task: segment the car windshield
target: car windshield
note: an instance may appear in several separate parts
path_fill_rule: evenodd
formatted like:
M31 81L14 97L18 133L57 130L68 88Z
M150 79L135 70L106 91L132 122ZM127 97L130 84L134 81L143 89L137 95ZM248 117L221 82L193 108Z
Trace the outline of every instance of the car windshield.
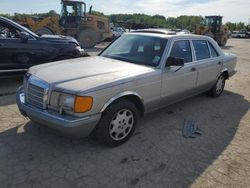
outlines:
M138 35L126 34L128 35L123 35L115 41L105 50L99 56L125 61L132 63L149 66L153 66L154 67L158 66L162 58L163 53L167 43L167 39L153 36Z

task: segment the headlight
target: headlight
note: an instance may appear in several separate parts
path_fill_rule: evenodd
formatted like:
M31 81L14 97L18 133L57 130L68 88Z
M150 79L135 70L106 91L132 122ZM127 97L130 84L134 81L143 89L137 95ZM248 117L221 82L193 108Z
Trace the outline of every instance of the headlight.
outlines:
M62 113L62 111L68 111L78 113L83 113L88 111L91 110L93 103L93 98L89 96L78 96L67 94L56 92L52 92L50 100L50 104L51 106L60 110L60 113Z
M75 98L73 95L61 94L59 98L59 106L64 109L67 110L72 110L74 108L74 104Z

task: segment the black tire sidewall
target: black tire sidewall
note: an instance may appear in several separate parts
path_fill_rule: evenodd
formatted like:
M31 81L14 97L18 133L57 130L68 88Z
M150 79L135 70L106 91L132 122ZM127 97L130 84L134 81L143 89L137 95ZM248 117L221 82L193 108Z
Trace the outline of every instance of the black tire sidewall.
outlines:
M211 90L210 91L210 95L213 97L218 97L223 93L225 85L225 81L226 79L225 74L221 74L218 78L215 84ZM217 93L216 89L218 81L222 76L223 78L223 82L224 82L222 91L219 93Z
M97 138L100 142L105 144L109 146L115 147L123 144L128 141L133 134L135 130L137 124L138 118L138 111L136 107L132 102L125 100L119 100L113 104L104 111L101 119L97 126L96 131L95 129L95 134ZM117 141L118 140L113 140L111 136L110 137L109 129L110 123L116 113L123 109L127 109L130 110L133 114L134 122L133 126L130 132L126 137L121 140Z
M93 32L89 31L82 31L78 36L77 38L79 43L81 43L82 46L86 48L90 48L94 47L96 43L95 42L95 38ZM91 42L87 43L86 38L90 38Z

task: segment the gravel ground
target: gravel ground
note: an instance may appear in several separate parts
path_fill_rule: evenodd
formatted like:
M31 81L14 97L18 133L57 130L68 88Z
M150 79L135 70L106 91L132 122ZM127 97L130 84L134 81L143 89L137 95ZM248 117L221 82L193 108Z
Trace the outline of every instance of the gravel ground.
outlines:
M0 93L4 93L0 98L0 187L22 187L26 188L33 187L99 187L158 187L243 187L250 187L250 113L249 109L250 95L250 40L231 39L224 50L238 55L237 74L226 83L225 91L221 97L215 99L209 98L204 94L189 99L155 112L140 120L137 131L130 141L118 148L108 148L100 145L92 138L73 140L66 138L49 129L31 122L20 115L16 106L13 92L21 82L19 78L5 79L0 81ZM204 134L188 140L182 136L182 124L185 119L193 119Z

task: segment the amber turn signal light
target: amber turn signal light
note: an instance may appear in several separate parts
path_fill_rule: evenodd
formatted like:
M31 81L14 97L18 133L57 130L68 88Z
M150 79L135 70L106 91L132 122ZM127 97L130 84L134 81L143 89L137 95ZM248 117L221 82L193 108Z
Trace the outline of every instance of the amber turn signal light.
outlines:
M87 111L91 110L93 103L93 98L88 96L76 96L74 106L74 112L79 113L87 112Z

